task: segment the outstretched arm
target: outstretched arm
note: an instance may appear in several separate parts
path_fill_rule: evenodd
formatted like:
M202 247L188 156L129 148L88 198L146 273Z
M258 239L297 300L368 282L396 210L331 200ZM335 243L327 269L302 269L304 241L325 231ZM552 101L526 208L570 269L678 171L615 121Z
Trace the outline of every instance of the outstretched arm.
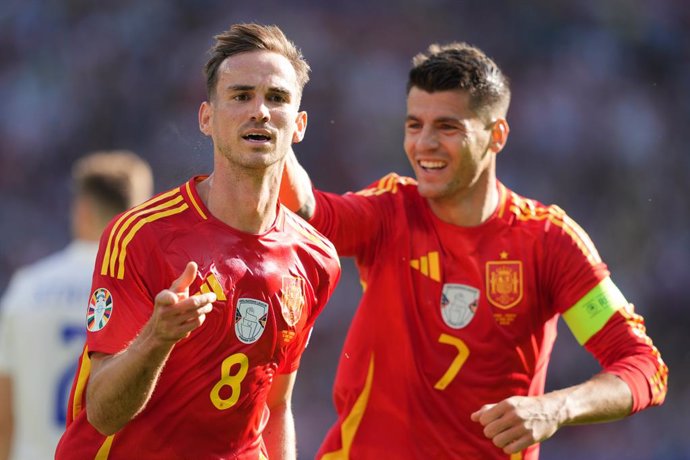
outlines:
M552 436L561 426L568 425L605 422L621 419L630 414L633 402L631 390L623 380L613 374L601 373L584 383L538 396L531 397L513 396L498 403L486 405L471 415L471 419L484 427L484 435L492 440L494 444L508 454L516 453L535 443L544 441Z
M291 399L296 376L296 371L289 374L275 374L273 381L267 400L267 404L270 410L270 417L263 434L264 441L268 450L269 458L281 460L294 460L297 458L296 451L296 440L294 420L291 408Z
M312 188L312 184L308 174L299 163L294 152L291 148L287 154L280 190L280 201L289 209L305 219L309 219L314 214L315 200Z
M172 283L170 289L161 291L156 297L152 315L135 340L123 351L114 355L95 353L91 356L91 373L86 394L87 402L86 406L88 420L98 431L105 435L111 435L118 431L145 407L153 391L156 382L167 359L175 344L203 324L206 314L212 310L212 304L216 299L215 294L211 293L189 296L189 287L196 277L197 265L190 261L180 277Z

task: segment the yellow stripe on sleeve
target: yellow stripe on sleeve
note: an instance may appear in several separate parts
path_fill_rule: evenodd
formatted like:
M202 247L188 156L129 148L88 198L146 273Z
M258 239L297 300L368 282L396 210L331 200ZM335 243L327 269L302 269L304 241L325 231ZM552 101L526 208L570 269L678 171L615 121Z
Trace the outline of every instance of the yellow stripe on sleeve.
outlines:
M624 296L610 278L608 277L603 280L563 314L563 318L580 345L584 344L605 325L615 312L627 305L627 301Z
M127 247L130 242L139 229L146 224L171 215L177 214L184 211L189 208L188 203L184 203L176 208L175 208L153 214L139 220L132 228L124 239L123 239L121 252L120 252L118 261L119 267L117 274L117 279L123 279L125 270L125 260L127 253Z
M76 419L83 408L82 405L82 398L90 372L91 365L88 348L85 344L83 351L76 383L75 390L72 402L72 420Z

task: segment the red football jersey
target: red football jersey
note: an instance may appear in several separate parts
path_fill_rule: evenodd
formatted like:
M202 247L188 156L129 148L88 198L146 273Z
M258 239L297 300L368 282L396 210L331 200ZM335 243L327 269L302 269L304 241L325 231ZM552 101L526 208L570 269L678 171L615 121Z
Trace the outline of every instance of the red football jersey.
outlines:
M315 320L331 294L340 275L339 261L332 245L309 225L280 205L275 223L270 230L260 235L247 234L231 228L213 217L198 196L195 184L203 178L194 178L182 186L162 194L114 219L103 234L93 279L93 291L87 313L87 342L73 386L66 431L57 449L57 459L130 458L165 459L213 458L222 459L256 459L266 454L261 435L269 416L266 399L273 373L290 373L296 370ZM190 288L190 293L215 292L218 298L203 325L174 346L145 409L115 435L107 437L98 433L87 421L85 408L89 371L88 352L117 353L130 343L150 317L156 293L168 288L183 270L188 261L196 261L199 267L198 277Z
M590 349L603 365L616 373L615 365L641 345L649 362L661 363L649 373L665 379L665 367L644 334L634 330L639 319L620 304L612 305L607 291L615 291L606 268L586 234L560 209L520 197L499 184L500 204L491 219L476 227L458 227L438 220L417 190L415 180L391 174L361 192L342 196L316 191L316 210L311 223L333 242L341 256L355 256L364 291L343 348L334 386L334 397L338 418L322 445L317 457L329 460L383 458L408 459L536 459L539 445L512 456L506 455L482 434L482 425L471 420L469 415L483 406L514 395L542 395L547 365L556 335L558 315L578 305L570 321L583 341L599 337L604 323L629 343L619 356L604 348ZM590 292L601 305L579 303ZM656 403L663 399L663 394L656 394Z

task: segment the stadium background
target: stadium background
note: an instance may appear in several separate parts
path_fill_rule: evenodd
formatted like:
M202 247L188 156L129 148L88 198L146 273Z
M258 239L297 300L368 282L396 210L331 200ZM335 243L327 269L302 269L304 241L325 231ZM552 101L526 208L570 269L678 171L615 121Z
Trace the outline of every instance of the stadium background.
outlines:
M197 130L196 109L205 95L201 69L214 34L235 22L277 23L302 49L312 68L312 81L307 85L302 104L310 116L306 140L295 149L318 187L338 192L360 188L388 172L411 173L401 148L406 73L412 56L434 41L464 40L477 45L498 61L512 81L514 97L509 117L512 129L509 143L499 158L499 177L518 192L565 208L589 233L612 270L615 281L646 318L649 331L670 367L670 389L666 404L616 424L565 428L543 446L543 459L689 459L690 367L689 339L690 247L690 7L685 0L471 1L432 0L311 2L293 1L234 2L218 0L93 2L82 0L44 1L4 0L0 14L0 292L15 269L61 248L68 240L69 166L79 155L97 148L130 148L153 164L158 192L211 169L211 146ZM327 428L334 419L330 390L341 345L360 291L352 262L345 260L343 280L318 324L303 360L294 400L301 459L312 458ZM547 385L552 388L574 383L596 372L596 365L564 328L554 353Z

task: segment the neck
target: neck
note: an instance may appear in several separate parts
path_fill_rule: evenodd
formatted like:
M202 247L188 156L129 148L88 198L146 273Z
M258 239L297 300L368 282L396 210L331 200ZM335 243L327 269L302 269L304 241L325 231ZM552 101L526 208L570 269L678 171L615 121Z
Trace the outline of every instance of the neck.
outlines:
M499 194L495 175L488 174L479 178L478 182L469 187L463 194L442 200L427 199L432 211L437 217L443 221L457 226L470 227L477 226L485 222L492 216L499 204Z
M217 219L238 230L253 234L261 234L268 230L273 224L276 218L278 197L283 162L278 162L262 172L238 168L216 167L211 175L197 186L197 190L202 200L209 210Z

